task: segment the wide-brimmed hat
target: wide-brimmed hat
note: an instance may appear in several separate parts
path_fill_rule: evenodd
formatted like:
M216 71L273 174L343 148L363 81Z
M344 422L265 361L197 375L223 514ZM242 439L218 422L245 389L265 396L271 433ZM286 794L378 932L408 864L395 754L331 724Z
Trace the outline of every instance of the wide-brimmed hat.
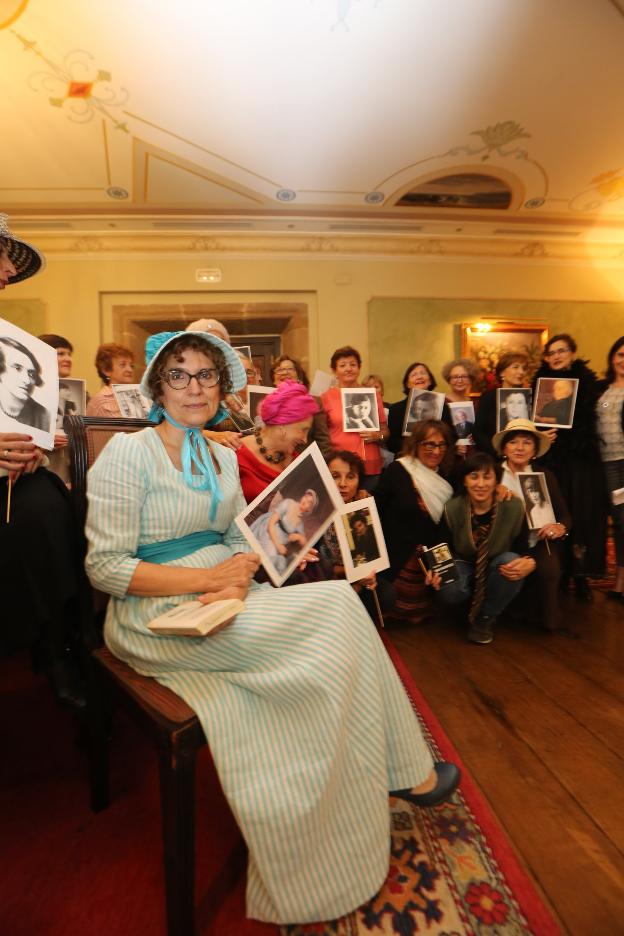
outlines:
M8 279L9 285L25 280L45 268L45 258L36 248L28 243L17 238L10 231L8 225L8 216L0 213L0 238L6 239L8 257L16 270L16 274Z
M492 439L492 444L495 450L498 454L502 454L505 437L512 433L521 432L533 435L536 441L536 457L542 457L549 449L551 444L549 439L541 432L537 429L534 423L525 418L516 418L508 422L504 429L494 435Z
M242 389L248 384L246 374L239 357L229 344L217 336L203 331L177 331L157 333L146 340L145 351L146 369L141 379L140 390L143 395L151 399L152 393L148 383L149 377L164 351L176 339L182 336L195 335L221 351L225 357L234 393Z

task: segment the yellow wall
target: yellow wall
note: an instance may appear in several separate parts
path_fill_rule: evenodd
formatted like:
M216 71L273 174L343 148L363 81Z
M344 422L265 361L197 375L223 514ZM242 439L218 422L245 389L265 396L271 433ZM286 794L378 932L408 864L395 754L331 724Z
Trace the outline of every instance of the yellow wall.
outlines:
M426 258L394 259L375 258L355 259L315 255L255 258L196 257L168 255L110 257L105 254L48 254L48 270L31 280L7 289L0 298L0 316L11 318L12 301L40 300L45 308L45 330L66 335L75 345L75 376L87 376L91 392L99 388L92 361L98 342L114 337L103 328L104 297L115 293L190 292L218 301L220 294L238 292L243 303L248 293L314 292L317 301L310 314L309 351L311 373L317 367L327 369L332 349L350 342L362 351L365 371L388 363L377 347L369 349L368 311L370 300L389 297L403 299L425 297L455 299L541 300L552 303L552 325L573 331L579 340L580 350L599 369L610 342L624 331L624 316L596 305L589 316L580 309L573 317L557 302L619 302L624 295L624 270L602 269L526 261L502 262L456 262ZM222 269L222 282L217 287L199 287L194 278L195 268L208 264ZM414 319L409 301L402 306L403 326L418 334L435 326L435 320ZM435 328L436 354L444 360L459 350L449 342L448 321L440 333ZM384 374L393 388L388 398L397 397L398 377ZM407 363L414 350L401 347L399 357Z

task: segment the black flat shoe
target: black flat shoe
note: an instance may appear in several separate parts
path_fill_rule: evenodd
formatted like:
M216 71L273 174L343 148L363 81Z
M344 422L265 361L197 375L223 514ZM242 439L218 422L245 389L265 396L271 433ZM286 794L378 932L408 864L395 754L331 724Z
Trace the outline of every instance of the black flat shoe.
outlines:
M575 585L575 597L586 602L593 602L593 594L591 589L588 584L586 577L575 577L574 581Z
M437 775L437 782L435 787L429 792L417 794L409 790L397 791L391 795L404 799L422 808L431 807L438 805L447 801L457 788L461 779L461 772L457 766L449 762L440 761L434 764L434 769Z

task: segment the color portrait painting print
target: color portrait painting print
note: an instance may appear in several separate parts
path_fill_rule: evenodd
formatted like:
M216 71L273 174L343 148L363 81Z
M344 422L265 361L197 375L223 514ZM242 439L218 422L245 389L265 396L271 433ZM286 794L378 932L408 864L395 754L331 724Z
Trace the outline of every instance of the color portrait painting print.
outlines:
M30 435L34 443L44 449L51 450L54 444L59 396L58 369L56 350L10 322L0 319L0 431Z
M542 377L537 380L533 412L533 422L538 426L553 428L571 428L573 423L576 399L579 381L575 378L558 378Z
M431 419L441 420L445 399L444 394L432 391L414 388L410 390L406 408L403 429L403 436L411 435L414 424L420 421Z
M532 392L530 388L498 388L496 392L496 432L502 431L510 420L521 418L529 420L531 416Z
M343 415L343 431L348 432L361 432L380 431L379 413L377 403L377 394L375 388L341 388L341 392Z
M518 479L523 493L527 522L530 530L541 530L544 526L556 523L554 512L549 494L544 472L518 472Z
M263 566L275 586L280 587L297 567L331 522L343 502L317 444L312 442L236 519L237 525L255 552L260 555Z
M339 513L334 522L342 556L346 579L350 582L358 581L389 567L389 563L385 541L374 498L363 498L340 506Z

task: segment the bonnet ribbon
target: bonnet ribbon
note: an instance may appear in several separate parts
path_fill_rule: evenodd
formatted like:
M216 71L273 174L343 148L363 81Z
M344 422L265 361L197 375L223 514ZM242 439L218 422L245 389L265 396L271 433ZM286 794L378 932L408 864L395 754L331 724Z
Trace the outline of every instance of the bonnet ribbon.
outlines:
M214 521L218 504L224 500L208 445L200 429L186 427L175 421L164 409L163 413L166 420L176 428L183 430L185 434L181 450L181 459L184 481L188 487L199 490L209 490L212 495L210 510L210 520ZM193 475L193 464L198 472Z

